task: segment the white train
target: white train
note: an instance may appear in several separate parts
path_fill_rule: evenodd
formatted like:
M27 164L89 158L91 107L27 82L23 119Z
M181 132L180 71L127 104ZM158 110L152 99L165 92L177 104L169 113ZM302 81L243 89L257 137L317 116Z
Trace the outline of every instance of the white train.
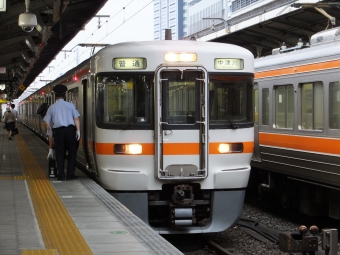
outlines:
M35 110L44 102L54 104L53 86L62 83L68 87L66 100L74 103L81 115L81 140L77 159L78 163L91 173L105 189L113 191L114 196L134 213L161 234L174 233L202 233L223 231L236 224L242 212L245 193L250 173L250 165L254 144L253 99L254 59L250 51L234 45L191 41L168 41L161 41L120 43L105 48L59 78L43 87L20 103L19 114L24 124L43 136L45 132L44 124Z
M295 208L308 215L325 215L340 220L340 98L340 26L314 34L308 42L300 42L294 47L273 49L273 55L261 58L255 60L255 151L252 163L252 178L263 195L268 193L282 202L283 206Z

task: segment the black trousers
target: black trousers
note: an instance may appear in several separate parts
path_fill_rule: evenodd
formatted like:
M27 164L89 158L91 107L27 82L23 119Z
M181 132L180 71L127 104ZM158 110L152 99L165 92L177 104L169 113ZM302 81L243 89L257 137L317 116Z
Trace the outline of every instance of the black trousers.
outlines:
M74 176L75 167L76 161L77 148L76 131L76 127L72 125L69 126L53 129L54 145L55 145L56 159L58 171L58 179L65 179L64 164L66 156L66 152L68 155L68 161L66 178L70 178Z

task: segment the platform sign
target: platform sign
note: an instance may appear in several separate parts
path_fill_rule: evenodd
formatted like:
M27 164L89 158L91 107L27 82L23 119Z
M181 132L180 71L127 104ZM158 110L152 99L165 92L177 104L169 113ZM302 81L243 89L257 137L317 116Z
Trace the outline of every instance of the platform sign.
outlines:
M7 0L0 0L0 12L6 12L7 11L7 7L6 6Z
M6 67L0 67L0 73L2 74L6 74ZM1 1L2 0L0 0L0 1Z
M23 91L25 88L25 86L21 84L19 87L19 89Z

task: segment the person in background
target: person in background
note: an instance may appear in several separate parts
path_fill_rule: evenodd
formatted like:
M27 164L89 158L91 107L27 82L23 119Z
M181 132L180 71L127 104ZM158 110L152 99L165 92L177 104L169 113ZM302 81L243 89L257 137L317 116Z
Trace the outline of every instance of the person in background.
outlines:
M79 178L75 174L75 169L77 146L77 142L80 138L80 128L79 117L80 115L73 103L67 102L64 100L67 89L66 85L59 84L54 87L53 90L55 92L56 102L48 108L47 112L44 118L46 125L47 129L52 128L53 133L56 156L57 165L58 171L58 180L65 180L64 163L67 152L68 155L68 163L66 177L67 180Z
M15 129L16 125L16 120L14 115L11 111L9 106L8 108L7 106L6 111L4 114L4 118L3 122L5 123L6 128L8 132L8 139L11 140L12 140L11 135L12 137L12 131Z
M15 108L15 104L11 104L11 109L12 107L11 111L14 115L17 122L18 118L18 112L13 108Z

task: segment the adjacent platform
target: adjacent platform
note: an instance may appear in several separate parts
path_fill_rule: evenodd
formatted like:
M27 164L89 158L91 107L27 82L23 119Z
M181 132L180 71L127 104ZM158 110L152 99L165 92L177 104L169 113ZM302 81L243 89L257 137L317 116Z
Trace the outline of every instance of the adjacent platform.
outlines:
M174 247L133 214L91 179L77 169L76 174L81 177L77 180L59 181L47 177L48 162L46 158L48 153L48 146L30 130L20 124L18 124L20 134L15 136L12 141L8 139L7 131L1 128L0 135L0 255L7 255L93 255L122 254L126 255L173 254L183 254Z

